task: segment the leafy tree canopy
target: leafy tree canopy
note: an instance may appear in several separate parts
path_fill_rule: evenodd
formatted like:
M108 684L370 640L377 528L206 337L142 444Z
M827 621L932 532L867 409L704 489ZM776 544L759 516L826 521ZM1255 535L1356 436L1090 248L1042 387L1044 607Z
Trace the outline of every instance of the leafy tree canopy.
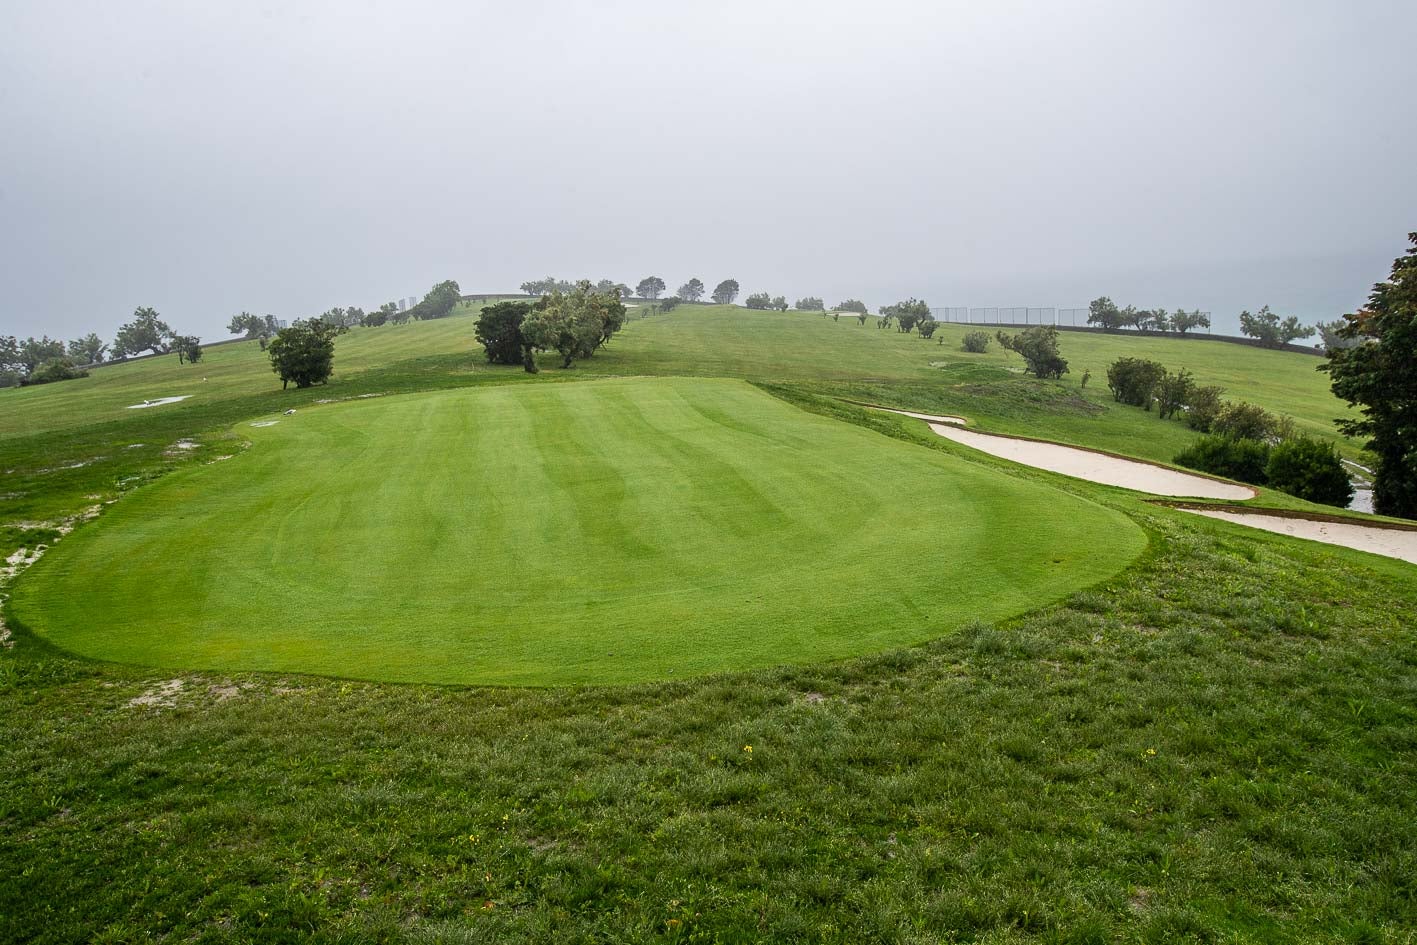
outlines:
M703 282L696 277L690 279L677 290L676 295L686 302L697 302L702 298L706 290Z
M133 321L120 326L112 348L115 357L124 357L150 351L154 354L166 353L170 350L169 342L173 335L171 328L161 320L157 312L151 307L140 307L135 310Z
M655 300L664 292L666 285L663 279L657 276L647 276L636 285L636 291L640 297Z
M576 359L589 358L624 325L626 308L618 295L597 294L589 281L582 281L569 293L553 292L536 303L520 325L525 342L536 349L557 351L563 358L562 368L570 368Z
M848 299L835 305L834 310L855 312L862 315L869 314L869 310L865 303L856 299Z
M345 328L328 324L318 319L299 321L277 332L267 348L273 371L281 378L284 390L293 381L298 388L307 388L316 383L326 383L333 370L335 339Z
M409 312L413 318L421 320L441 319L449 314L461 299L460 287L455 280L446 280L436 285L425 295L424 299L412 307Z
M825 311L825 306L824 301L820 298L811 296L798 299L793 306L796 310L803 311Z
M1315 332L1314 328L1303 326L1295 316L1289 316L1283 320L1266 305L1254 314L1244 310L1240 315L1241 333L1256 339L1268 347L1280 347L1297 339L1311 337Z
M772 306L772 299L769 293L763 292L750 294L745 301L745 306L750 309L761 310L765 310Z
M68 355L81 364L97 364L102 362L108 347L96 333L92 332L68 343Z
M1040 378L1058 378L1069 371L1067 360L1061 357L1058 345L1058 332L1052 325L1031 327L1012 335L999 331L996 337L1002 347L1017 353L1024 359L1027 370Z
M483 307L475 326L475 337L484 347L489 363L509 365L525 364L529 354L529 345L522 333L521 328L524 320L532 311L533 303L529 301L507 301Z
M713 301L720 304L731 304L740 292L739 283L734 279L725 279L716 286L712 294Z
M1338 421L1344 434L1368 437L1367 446L1378 458L1374 471L1374 509L1380 514L1417 519L1417 233L1410 233L1410 248L1394 261L1389 279L1374 286L1365 309L1345 316L1340 336L1358 342L1353 347L1328 350L1329 361L1320 368L1330 373L1333 393L1362 411L1362 419Z

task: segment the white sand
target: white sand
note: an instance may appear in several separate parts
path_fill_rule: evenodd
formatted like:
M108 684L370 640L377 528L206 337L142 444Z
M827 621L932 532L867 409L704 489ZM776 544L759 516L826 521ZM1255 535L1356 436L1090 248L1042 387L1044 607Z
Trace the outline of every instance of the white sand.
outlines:
M189 398L192 395L181 395L156 399L133 405L129 405L126 409L144 409L182 401Z
M962 425L966 423L965 418L945 415L932 415L888 408L876 408L882 410L933 423L944 423L949 424Z
M1244 525L1272 532L1352 548L1417 564L1417 531L1338 523L1306 519L1299 519L1255 513L1242 513L1219 510L1183 509L1198 515Z
M1232 500L1251 499L1257 494L1253 489L1138 461L1124 459L1069 446L982 433L958 428L966 421L959 417L935 416L899 410L890 411L926 421L933 432L956 442L1011 461L1081 479L1158 495L1177 497L1199 497Z
M268 420L266 421L260 421L251 423L250 426L257 428L269 427L281 422L276 420Z

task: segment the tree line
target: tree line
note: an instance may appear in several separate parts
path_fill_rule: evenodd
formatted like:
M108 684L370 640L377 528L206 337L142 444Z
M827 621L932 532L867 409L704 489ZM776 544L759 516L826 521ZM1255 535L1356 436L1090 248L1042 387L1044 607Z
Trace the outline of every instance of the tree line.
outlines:
M181 363L196 363L203 356L199 337L176 333L150 306L135 309L133 320L121 326L111 346L93 332L68 342L47 337L19 339L14 336L0 336L0 387L46 383L88 376L88 367L102 363L108 358L119 359L146 353L159 354L176 352Z
M1088 324L1111 331L1127 329L1176 333L1183 336L1194 330L1212 328L1209 313L1177 309L1169 314L1164 308L1140 309L1133 306L1118 307L1110 298L1103 296L1089 303ZM1254 312L1243 310L1239 316L1241 334L1261 342L1264 346L1277 348L1319 334L1324 351L1332 351L1354 346L1357 341L1341 332L1344 323L1341 319L1330 323L1319 322L1311 326L1304 325L1296 316L1281 317L1266 305Z

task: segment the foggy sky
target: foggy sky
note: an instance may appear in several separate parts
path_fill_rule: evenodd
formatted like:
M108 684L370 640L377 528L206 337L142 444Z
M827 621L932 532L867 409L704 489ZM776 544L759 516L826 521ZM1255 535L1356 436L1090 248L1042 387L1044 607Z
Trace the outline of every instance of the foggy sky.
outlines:
M466 292L507 290L541 276L716 281L731 276L752 291L887 303L913 294L937 306L1081 306L1102 293L1122 304L1210 309L1226 327L1241 308L1263 305L1313 321L1356 308L1417 228L1417 136L1405 68L1417 29L1413 2L780 3L538 2L256 3L0 1L0 333L111 336L137 305L154 305L174 328L217 341L238 310L296 318L351 304L369 308L455 277Z

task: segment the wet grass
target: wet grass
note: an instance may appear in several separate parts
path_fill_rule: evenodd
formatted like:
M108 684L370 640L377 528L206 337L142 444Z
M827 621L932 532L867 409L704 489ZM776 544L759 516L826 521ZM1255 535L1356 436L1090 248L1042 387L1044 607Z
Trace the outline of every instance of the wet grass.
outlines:
M1186 523L1163 511L1143 516L1154 551L1125 577L1028 617L870 659L610 690L490 690L374 685L266 675L190 676L168 706L129 707L164 677L57 658L22 641L0 664L0 733L2 737L0 937L8 941L623 941L1291 941L1405 942L1417 920L1417 797L1410 788L1417 773L1417 591L1408 571L1367 567L1367 558Z
M1158 509L1119 492L1012 467L1019 480L1047 484L1125 513L1148 531L1150 551L1122 575L1035 612L867 658L621 687L513 689L374 684L276 674L166 674L71 658L19 627L0 657L0 941L651 942L1411 942L1417 923L1417 584L1412 566ZM272 396L262 369L220 398L47 428L44 412L24 415L0 444L0 540L13 547L53 538L52 521L241 447L233 423L328 397L526 381L519 372L484 369L461 340L339 375L327 388ZM931 368L923 341L859 327L881 349L855 369L740 340L731 355L665 339L659 361L631 329L583 370L543 372L533 384L592 374L719 371L752 377L788 403L933 450L965 455L918 424L840 403L873 370L911 387L909 407L947 406L1002 424L1073 425L1082 444L1131 408L1079 406L1071 389L1003 376L997 362ZM807 344L797 332L859 328L787 314L778 341ZM1144 456L1162 423L1137 411L1135 454ZM1280 410L1287 396L1257 385L1233 392ZM1003 462L974 454L971 463L1001 471Z

